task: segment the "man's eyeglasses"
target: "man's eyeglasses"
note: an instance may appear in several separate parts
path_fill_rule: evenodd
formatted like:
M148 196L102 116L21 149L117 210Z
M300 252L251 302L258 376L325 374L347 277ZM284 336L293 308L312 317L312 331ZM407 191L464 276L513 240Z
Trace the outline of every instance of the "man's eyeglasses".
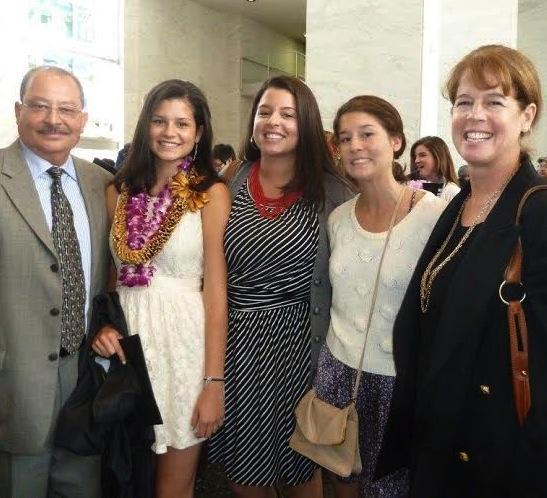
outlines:
M29 109L32 113L40 115L48 115L55 109L61 117L65 118L74 119L82 112L79 108L67 105L54 106L41 102L32 102L22 103L22 105Z

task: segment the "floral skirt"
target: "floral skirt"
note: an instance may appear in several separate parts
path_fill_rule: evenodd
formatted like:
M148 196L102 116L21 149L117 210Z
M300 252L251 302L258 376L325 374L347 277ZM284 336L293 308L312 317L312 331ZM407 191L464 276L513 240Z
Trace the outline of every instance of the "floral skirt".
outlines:
M401 470L375 481L372 480L377 460L381 447L384 430L389 413L389 409L395 377L364 372L362 374L356 404L359 420L359 445L363 469L361 474L339 479L346 482L359 482L362 496L366 498L406 498L408 494L408 470ZM318 371L314 383L318 397L339 408L343 408L349 403L357 371L341 362L333 356L325 344L319 356Z

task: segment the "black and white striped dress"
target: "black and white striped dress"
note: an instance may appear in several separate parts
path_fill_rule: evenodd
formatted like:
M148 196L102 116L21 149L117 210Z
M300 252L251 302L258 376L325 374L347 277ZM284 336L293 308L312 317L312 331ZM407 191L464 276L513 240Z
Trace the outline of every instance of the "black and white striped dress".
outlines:
M224 240L228 267L229 327L225 374L226 380L226 410L224 428L210 440L209 457L211 461L223 463L228 478L241 485L268 486L279 484L297 485L310 480L316 467L314 463L291 450L287 443L294 428L294 408L307 389L310 364L310 284L317 250L319 227L317 214L313 207L299 200L273 221L260 216L244 183L234 200Z

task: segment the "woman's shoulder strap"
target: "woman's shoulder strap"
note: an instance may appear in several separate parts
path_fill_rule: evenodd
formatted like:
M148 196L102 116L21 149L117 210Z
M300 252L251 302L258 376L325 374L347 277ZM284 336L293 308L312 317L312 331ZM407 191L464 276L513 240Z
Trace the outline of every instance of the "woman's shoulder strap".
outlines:
M515 222L517 225L520 223L520 219L523 207L530 196L539 191L547 191L547 184L536 185L536 186L532 187L525 192L519 203Z

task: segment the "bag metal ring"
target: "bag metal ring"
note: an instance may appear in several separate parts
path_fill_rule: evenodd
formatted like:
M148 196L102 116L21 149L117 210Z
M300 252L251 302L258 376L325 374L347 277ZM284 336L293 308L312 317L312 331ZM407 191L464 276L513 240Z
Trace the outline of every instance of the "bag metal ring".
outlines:
M505 299L502 294L503 287L508 283L505 279L500 285L498 290L499 296L502 302L509 306L510 302ZM521 303L525 300L526 296L526 291L523 291L523 294L520 300L520 304ZM524 290L524 285L520 281L519 283L514 285L520 285Z

